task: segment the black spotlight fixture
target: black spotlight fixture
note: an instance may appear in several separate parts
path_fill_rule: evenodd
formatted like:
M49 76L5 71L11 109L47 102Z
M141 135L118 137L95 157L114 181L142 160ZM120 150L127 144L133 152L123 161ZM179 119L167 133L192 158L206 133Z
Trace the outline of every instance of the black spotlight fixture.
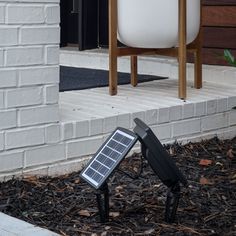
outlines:
M158 139L152 131L144 122L137 118L135 118L134 121L136 124L134 131L137 135L141 144L141 150L142 154L147 160L149 164L153 170L157 175L162 182L168 187L168 191L166 203L165 219L168 223L172 223L174 221L179 201L180 195L180 182L185 186L187 186L187 181L178 168Z
M83 179L96 189L96 194L101 223L102 222L106 222L109 217L109 191L107 183L107 180L112 173L135 144L139 140L141 144L141 148L142 154L147 160L153 170L164 184L168 187L165 216L165 220L169 223L173 222L175 217L180 196L180 182L185 186L187 185L187 181L181 173L173 161L160 142L149 127L143 122L137 118L133 121L137 124L133 132L123 128L117 128L109 137L99 149L80 174L81 178Z

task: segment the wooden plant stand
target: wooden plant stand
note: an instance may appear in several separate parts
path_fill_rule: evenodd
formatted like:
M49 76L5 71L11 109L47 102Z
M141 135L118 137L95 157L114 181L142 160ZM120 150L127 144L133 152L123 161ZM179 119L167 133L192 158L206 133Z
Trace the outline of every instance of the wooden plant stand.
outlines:
M187 12L186 0L179 0L179 43L178 47L163 49L138 48L128 47L117 47L117 0L109 0L109 91L110 95L117 95L117 84L118 80L117 73L117 58L120 56L130 56L131 62L131 82L132 86L136 86L138 82L137 79L137 56L147 54L145 55L155 54L174 57L178 58L179 66L179 88L178 95L180 99L186 99L186 74L187 52L190 52L194 54L194 87L198 89L202 88L202 66L201 51L202 39L201 26L197 38L190 44L186 45L186 26Z

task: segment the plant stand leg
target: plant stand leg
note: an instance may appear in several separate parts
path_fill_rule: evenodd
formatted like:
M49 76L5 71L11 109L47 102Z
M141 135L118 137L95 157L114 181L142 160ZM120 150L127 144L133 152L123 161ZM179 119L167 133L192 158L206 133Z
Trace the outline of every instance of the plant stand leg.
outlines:
M186 0L179 0L179 46L178 51L179 71L179 98L184 99L186 98L186 66L187 56L186 37Z
M202 6L201 4L201 8L200 19L201 19L200 28L198 35L196 39L196 50L194 54L194 86L197 90L198 89L202 88ZM201 3L202 5L202 2Z
M197 49L195 53L194 54L194 58L195 56L194 61L194 86L197 90L198 89L202 88L202 62L201 53L201 49Z
M135 85L136 87L138 83L137 76L137 65L138 67L137 62L137 56L135 55L136 56L131 56L131 85L135 87Z
M117 28L117 0L109 0L109 91L110 95L116 95L117 93L117 83L118 79L117 72Z

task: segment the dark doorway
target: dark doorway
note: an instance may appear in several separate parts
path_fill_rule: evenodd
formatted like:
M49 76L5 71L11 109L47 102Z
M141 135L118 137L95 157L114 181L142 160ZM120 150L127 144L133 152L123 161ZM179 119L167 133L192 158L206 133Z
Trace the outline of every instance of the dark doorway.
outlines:
M97 48L99 39L98 38L98 22L99 16L99 0L79 0L79 42L78 41L79 46L79 50L83 50L88 49Z
M102 47L108 47L108 13L108 0L99 0L99 46Z
M96 48L101 47L107 47L108 43L108 0L61 0L60 4L61 6L61 46L65 46L76 45L81 50Z
M70 0L61 0L60 2L61 22L61 46L73 45L73 44L77 45L78 43L78 32L79 22L78 18L79 18L78 8L78 4L75 3L78 1Z

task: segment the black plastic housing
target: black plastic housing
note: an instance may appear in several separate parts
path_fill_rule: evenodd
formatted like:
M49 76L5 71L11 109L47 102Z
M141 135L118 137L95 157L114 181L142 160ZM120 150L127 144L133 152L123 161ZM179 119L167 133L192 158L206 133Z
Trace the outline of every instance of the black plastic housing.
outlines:
M142 153L143 155L147 160L153 170L164 184L169 187L176 185L176 183L180 182L185 186L187 185L187 181L169 155L153 132L150 127L147 126L144 122L137 118L135 118L134 121L136 124L136 128L135 126L134 131L139 138L140 143L141 141L142 149Z

